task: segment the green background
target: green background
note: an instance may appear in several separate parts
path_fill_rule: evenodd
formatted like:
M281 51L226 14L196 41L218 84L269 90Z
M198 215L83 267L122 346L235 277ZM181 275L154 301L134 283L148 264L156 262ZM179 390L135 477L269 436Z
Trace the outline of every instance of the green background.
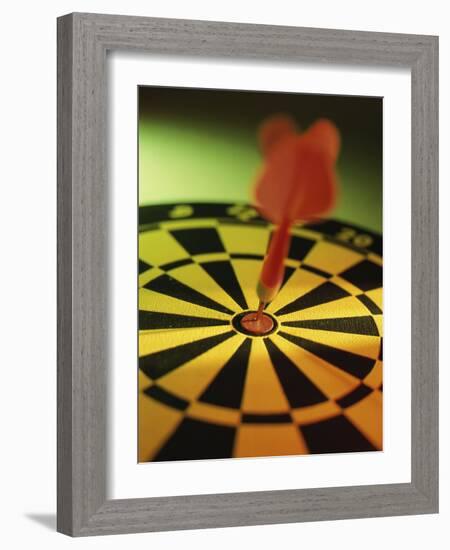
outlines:
M262 162L257 142L257 129L265 117L279 113L289 114L295 119L300 129L305 129L318 118L325 117L333 121L341 132L342 145L337 167L340 185L339 199L332 217L341 221L353 223L380 233L382 229L382 98L220 90L154 87L139 87L139 205L168 203L205 202L251 202L250 189Z

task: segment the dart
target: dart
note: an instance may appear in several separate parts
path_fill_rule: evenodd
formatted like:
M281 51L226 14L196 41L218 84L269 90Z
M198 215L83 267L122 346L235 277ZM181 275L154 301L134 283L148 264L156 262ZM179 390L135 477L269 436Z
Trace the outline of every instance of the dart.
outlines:
M246 329L255 334L266 334L272 329L273 321L264 311L265 306L275 298L282 284L284 275L284 261L288 253L291 239L291 226L301 221L312 221L329 213L335 205L337 192L335 166L340 146L339 132L333 123L326 119L319 119L301 134L292 119L284 115L277 115L266 120L262 125L259 132L259 144L264 157L264 164L253 189L253 199L261 215L276 226L266 254L257 286L259 305L256 313L250 313L241 320Z

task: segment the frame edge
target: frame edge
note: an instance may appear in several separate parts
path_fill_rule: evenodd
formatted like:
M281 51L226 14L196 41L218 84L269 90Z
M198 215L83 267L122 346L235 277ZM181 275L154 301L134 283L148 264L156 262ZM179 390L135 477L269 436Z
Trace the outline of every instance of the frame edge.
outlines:
M439 127L438 106L438 61L438 37L429 37L429 41L411 70L412 134L411 152L412 204L411 265L412 273L412 309L411 328L412 350L412 441L416 441L416 445L412 445L412 481L418 490L429 499L432 512L439 512L439 490L438 483L439 467L438 424L439 420L438 399L438 354L439 292L438 275L439 249L438 236L439 232L438 183L438 131Z
M72 351L72 216L72 114L73 18L72 14L57 18L57 213L57 311L58 315L57 332L57 429L58 433L57 450L57 531L69 535L73 534L73 507L72 462Z

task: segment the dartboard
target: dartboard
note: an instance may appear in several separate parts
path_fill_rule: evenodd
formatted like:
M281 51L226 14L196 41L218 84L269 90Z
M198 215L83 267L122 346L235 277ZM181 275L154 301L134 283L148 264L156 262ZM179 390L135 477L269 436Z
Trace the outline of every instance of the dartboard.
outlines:
M330 220L294 226L282 285L278 294L265 310L275 323L270 333L262 335L248 334L240 323L240 318L258 306L256 286L273 229L251 206L239 204L200 204L141 206L139 213L139 382L138 438L140 462L371 451L382 450L382 248L380 236L352 225Z

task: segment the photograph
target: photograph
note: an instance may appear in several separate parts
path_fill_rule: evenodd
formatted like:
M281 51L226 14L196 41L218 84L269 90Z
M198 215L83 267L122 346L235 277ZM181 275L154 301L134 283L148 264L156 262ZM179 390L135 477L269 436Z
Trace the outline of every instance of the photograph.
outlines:
M383 97L151 86L138 86L138 304L138 351L137 370L138 412L138 463L383 451L383 305L382 228L383 180Z

